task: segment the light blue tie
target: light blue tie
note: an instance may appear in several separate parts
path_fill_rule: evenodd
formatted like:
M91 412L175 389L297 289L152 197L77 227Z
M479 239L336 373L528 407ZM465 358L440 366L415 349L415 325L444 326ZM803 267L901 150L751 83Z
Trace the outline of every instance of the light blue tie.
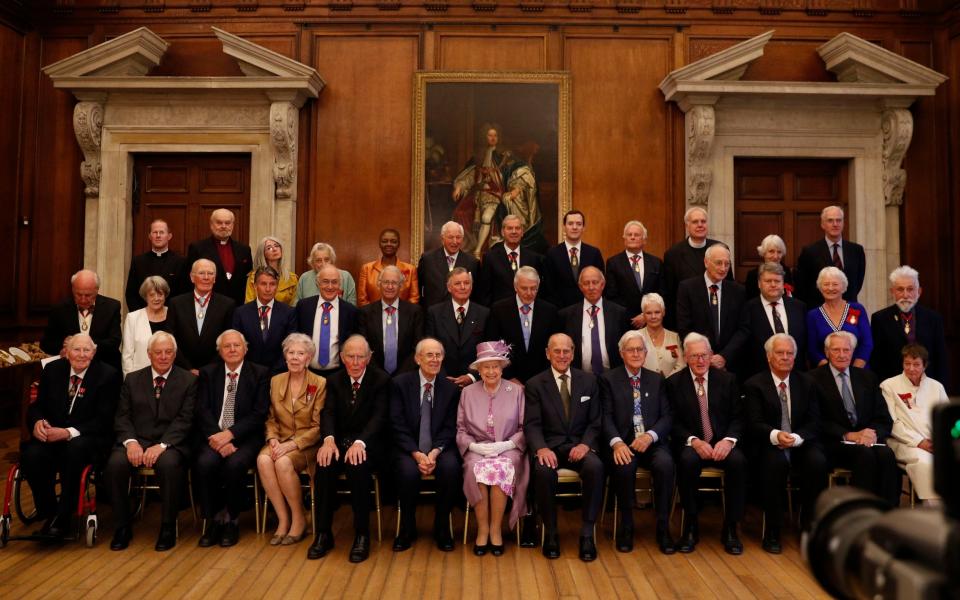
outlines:
M330 326L332 306L331 302L322 302L322 308L321 325L320 330L318 356L317 362L321 367L325 367L330 361L330 343L331 335Z
M848 373L845 371L839 373L841 380L841 394L845 410L851 425L855 427L857 423L857 415L854 397L851 389L848 383Z
M532 309L529 304L523 304L520 308L521 314L521 324L525 350L529 350L529 344L532 325L530 316L529 316Z
M385 369L389 374L393 374L397 367L397 319L393 316L396 312L396 307L389 306L384 309L387 315L386 320L384 354L384 365Z

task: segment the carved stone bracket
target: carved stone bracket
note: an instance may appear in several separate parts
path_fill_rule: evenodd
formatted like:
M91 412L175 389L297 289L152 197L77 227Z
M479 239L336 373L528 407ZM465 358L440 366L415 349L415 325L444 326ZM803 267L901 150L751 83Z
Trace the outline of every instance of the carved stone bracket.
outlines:
M691 205L707 206L712 180L712 171L709 166L709 159L715 133L715 112L713 106L698 105L691 108L685 115L686 125L687 179L687 202Z
M299 111L294 104L287 102L275 102L271 104L270 115L270 135L275 155L275 160L273 168L277 199L289 199L294 195L296 179L298 127L299 121Z
M103 122L103 104L96 102L80 102L75 106L73 119L75 135L84 155L85 159L81 164L81 177L85 184L84 194L87 199L95 199L99 197L99 190L101 175L101 137Z
M913 130L913 119L910 110L903 108L883 110L881 123L882 135L883 185L885 206L901 206L906 180L906 172L900 166L911 141Z

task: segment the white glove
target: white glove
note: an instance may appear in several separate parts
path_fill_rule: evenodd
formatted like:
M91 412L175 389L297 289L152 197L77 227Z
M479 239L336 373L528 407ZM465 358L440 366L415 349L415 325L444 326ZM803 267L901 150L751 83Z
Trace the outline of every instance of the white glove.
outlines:
M474 442L469 445L468 449L473 452L477 453L484 456L489 456L491 451L494 444L490 443L478 443Z
M516 445L513 441L508 440L499 442L494 443L498 455L508 451L516 448Z

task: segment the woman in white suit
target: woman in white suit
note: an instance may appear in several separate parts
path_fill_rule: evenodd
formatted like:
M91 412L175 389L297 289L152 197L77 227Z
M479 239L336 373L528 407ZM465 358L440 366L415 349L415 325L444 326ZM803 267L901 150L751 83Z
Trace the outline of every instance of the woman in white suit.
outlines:
M147 344L151 336L158 331L167 331L167 309L165 303L171 289L165 279L159 276L150 276L144 280L139 290L139 294L147 303L147 307L132 312L127 315L123 328L122 345L122 369L124 377L131 372L147 367L151 364L147 354Z

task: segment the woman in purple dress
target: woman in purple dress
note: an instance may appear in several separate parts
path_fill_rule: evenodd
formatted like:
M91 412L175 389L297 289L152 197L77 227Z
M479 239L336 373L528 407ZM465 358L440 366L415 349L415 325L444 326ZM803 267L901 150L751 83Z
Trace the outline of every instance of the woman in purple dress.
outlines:
M873 348L872 334L866 310L861 304L855 302L849 303L841 297L848 287L848 280L843 271L833 266L823 268L817 278L817 287L824 298L824 302L820 307L812 309L807 313L806 324L808 339L808 352L812 368L825 364L824 343L827 336L833 332L846 331L854 335L857 341L853 356L853 367L865 368Z
M489 551L497 557L503 554L502 522L508 498L514 499L508 523L511 529L526 511L525 500L529 476L523 427L525 399L522 386L502 378L503 368L509 364L509 346L501 342L483 342L477 346L477 358L470 367L480 372L481 380L463 388L458 411L456 441L464 460L464 492L477 517L478 529L473 554L481 556Z

